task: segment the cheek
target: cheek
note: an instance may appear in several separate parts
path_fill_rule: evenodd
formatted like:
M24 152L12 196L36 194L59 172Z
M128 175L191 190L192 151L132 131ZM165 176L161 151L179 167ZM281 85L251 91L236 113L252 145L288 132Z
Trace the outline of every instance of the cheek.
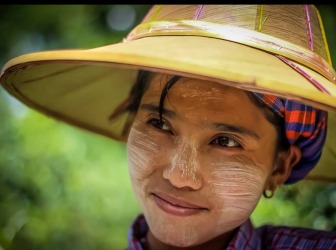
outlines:
M154 171L155 163L159 154L159 144L157 140L153 140L146 132L146 131L142 129L138 129L136 122L130 132L127 143L127 149L129 172L132 180L141 180L152 173Z
M229 161L227 160L220 163L212 163L209 179L209 186L214 199L218 205L216 208L218 213L224 217L219 220L218 228L222 228L221 221L225 221L227 227L228 222L233 225L242 222L248 218L253 211L259 200L262 194L268 174L264 167L255 163L250 160L235 159Z

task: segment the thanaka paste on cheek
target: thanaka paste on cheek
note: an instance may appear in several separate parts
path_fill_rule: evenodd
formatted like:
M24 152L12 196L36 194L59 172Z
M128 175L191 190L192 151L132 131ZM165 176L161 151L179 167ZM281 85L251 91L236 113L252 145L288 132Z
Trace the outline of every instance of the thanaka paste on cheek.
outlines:
M129 172L132 179L140 180L149 175L151 171L154 171L149 167L154 165L155 161L154 157L158 156L158 145L155 140L150 139L150 138L145 132L141 132L136 128L138 123L136 120L134 126L128 140L132 142L127 144L128 152Z
M267 173L263 172L264 168L256 163L249 160L242 159L241 157L233 157L235 158L227 161L212 163L211 166L211 171L209 185L216 200L218 205L217 209L222 218L218 220L219 224L215 225L215 230L222 231L224 227L230 230L238 226L246 220L247 220L257 204L262 193L267 177Z

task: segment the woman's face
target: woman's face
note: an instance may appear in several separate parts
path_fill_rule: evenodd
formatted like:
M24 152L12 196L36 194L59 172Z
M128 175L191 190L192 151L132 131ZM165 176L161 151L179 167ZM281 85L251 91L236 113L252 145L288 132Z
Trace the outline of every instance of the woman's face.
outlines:
M144 94L127 142L130 176L133 187L151 231L156 238L165 243L177 246L191 246L200 244L231 231L246 221L257 204L275 165L276 130L265 117L262 110L253 104L246 93L241 90L211 82L186 78L180 78L169 91L164 103L163 123L160 123L158 110L161 92L170 76L158 74L152 79L148 89Z

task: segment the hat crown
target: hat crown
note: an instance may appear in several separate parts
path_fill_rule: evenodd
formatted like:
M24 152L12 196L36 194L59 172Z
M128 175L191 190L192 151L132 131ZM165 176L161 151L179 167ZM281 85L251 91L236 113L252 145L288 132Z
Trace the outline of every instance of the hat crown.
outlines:
M316 7L312 5L154 5L139 25L132 30L126 40L133 40L146 36L169 35L194 35L218 38L229 40L258 48L270 52L284 56L311 68L315 70L330 80L335 81L335 74L332 64L324 29L320 15Z

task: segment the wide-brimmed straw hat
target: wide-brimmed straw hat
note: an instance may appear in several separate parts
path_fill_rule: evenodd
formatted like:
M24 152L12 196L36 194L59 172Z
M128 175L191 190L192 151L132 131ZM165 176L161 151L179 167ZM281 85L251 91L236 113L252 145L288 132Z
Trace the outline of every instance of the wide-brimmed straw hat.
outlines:
M128 131L124 129L127 121L131 118L129 112L110 120L116 108L127 98L136 78L139 69L161 72L209 80L247 90L270 94L301 102L329 112L327 141L320 161L316 168L308 175L308 179L336 181L336 158L335 125L336 97L335 72L332 65L322 22L317 9L311 5L171 5L162 6L157 5L152 7L141 23L135 27L123 41L119 43L87 50L62 50L38 52L20 56L11 60L3 67L0 80L3 87L12 95L30 107L59 120L120 141L125 141Z

